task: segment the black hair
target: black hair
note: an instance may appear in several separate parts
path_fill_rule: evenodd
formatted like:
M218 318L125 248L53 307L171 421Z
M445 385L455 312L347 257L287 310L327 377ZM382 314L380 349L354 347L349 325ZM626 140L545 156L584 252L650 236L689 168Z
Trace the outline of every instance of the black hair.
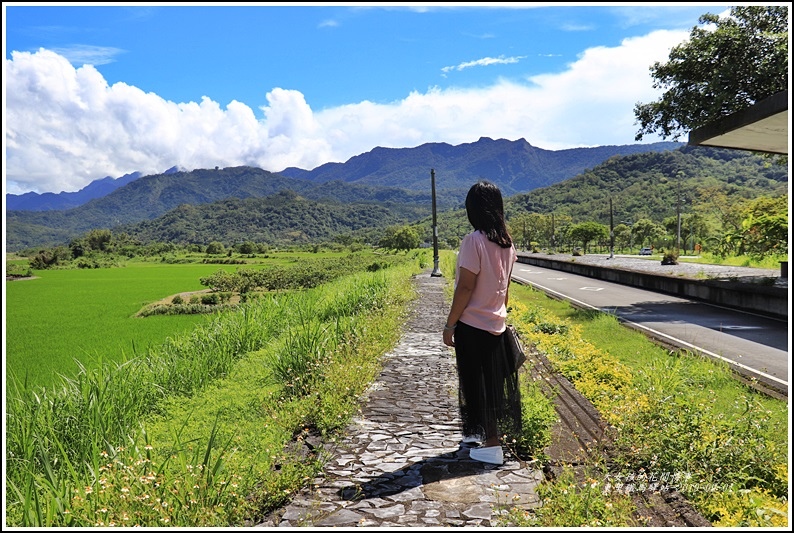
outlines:
M512 240L505 223L503 200L500 190L496 185L486 180L480 180L471 187L467 195L465 205L468 219L474 229L482 231L489 240L504 248L509 248L512 244Z

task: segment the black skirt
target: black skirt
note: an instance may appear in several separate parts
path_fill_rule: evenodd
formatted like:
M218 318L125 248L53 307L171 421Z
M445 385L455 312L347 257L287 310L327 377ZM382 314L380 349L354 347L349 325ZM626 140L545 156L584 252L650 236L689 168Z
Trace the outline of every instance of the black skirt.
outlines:
M517 373L506 352L504 337L458 322L454 334L457 369L459 381L459 403L463 435L482 435L487 439L494 436L514 438L521 434L521 407L520 392Z

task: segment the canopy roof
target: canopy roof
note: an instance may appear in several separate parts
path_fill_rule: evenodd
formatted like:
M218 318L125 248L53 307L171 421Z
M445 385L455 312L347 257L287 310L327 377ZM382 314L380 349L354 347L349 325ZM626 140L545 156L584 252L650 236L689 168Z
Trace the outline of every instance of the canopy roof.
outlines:
M753 151L789 155L789 145L788 89L758 102L749 108L721 118L689 132L688 145L740 149Z

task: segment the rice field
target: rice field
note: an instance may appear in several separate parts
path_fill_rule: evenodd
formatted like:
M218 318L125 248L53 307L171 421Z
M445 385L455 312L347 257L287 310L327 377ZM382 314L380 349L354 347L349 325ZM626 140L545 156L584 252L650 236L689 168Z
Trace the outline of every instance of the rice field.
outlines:
M34 271L36 279L5 281L5 359L7 376L14 375L32 387L53 385L59 373L72 377L78 370L77 360L90 367L105 361L118 361L145 352L149 346L161 344L166 338L188 330L208 319L207 315L180 315L133 318L142 307L176 293L203 290L199 279L221 269L234 270L240 265L192 264L167 264L147 262L132 262L123 268Z
M8 384L6 458L6 515L13 526L62 527L99 527L120 525L197 527L235 525L283 504L292 493L319 472L321 458L308 458L286 446L297 435L311 427L327 438L346 424L356 411L359 397L378 370L380 357L396 343L412 286L405 281L428 264L425 255L401 258L399 266L346 274L318 287L295 291L275 291L241 305L238 309L203 318L206 322L167 340L143 355L119 365L108 360L82 371L59 387L22 391ZM140 289L117 301L127 319L143 304L186 289L174 272L198 272L190 265L177 265L174 271L150 267L160 272L154 276L140 274L123 284L138 284ZM76 271L63 272L52 289L84 285L106 277L81 278ZM114 285L110 282L96 295L108 297ZM119 284L120 272L103 272ZM22 285L41 280L13 282Z

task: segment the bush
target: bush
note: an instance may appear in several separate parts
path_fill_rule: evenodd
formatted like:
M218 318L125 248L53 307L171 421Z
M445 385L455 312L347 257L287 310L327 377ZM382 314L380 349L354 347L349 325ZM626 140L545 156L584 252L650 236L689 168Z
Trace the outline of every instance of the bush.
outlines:
M678 255L675 251L664 252L661 262L662 265L678 265Z
M177 295L172 298L171 303L174 305L180 305L184 304L184 299L179 295Z
M541 458L544 454L543 450L552 443L552 436L551 429L558 419L556 411L552 402L542 391L537 382L522 378L521 382L522 418L522 434L516 438L516 449L523 456Z
M207 305L216 305L220 303L220 299L217 293L208 293L210 294L205 294L201 296L201 303Z

